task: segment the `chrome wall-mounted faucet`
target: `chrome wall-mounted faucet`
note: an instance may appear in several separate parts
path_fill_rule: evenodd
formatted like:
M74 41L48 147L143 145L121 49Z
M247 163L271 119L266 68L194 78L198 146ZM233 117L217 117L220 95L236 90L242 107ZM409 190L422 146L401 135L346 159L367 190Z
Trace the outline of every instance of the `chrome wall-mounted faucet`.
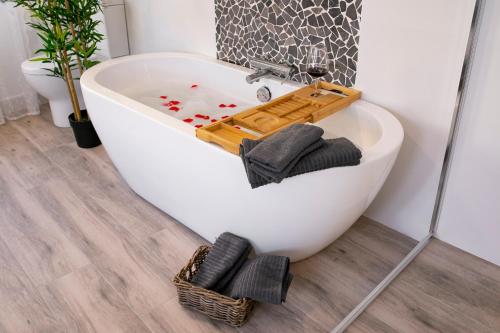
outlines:
M256 69L256 72L249 75L246 78L247 83L251 84L258 81L262 78L270 76L274 76L287 79L291 76L294 70L293 66L284 65L280 64L276 64L265 60L259 59L252 59L250 62L251 67Z

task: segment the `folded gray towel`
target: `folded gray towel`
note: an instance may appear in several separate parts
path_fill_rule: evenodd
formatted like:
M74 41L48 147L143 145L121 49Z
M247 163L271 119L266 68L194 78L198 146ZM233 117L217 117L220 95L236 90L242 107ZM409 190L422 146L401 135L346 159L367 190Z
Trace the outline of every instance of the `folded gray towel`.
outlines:
M327 139L321 147L308 154L299 160L297 164L288 173L287 177L291 177L310 172L317 171L334 167L349 166L358 165L362 157L361 151L349 140L345 138L338 138L334 139ZM250 161L246 157L248 153L261 144L261 141L255 140L244 139L240 148L240 154L242 158L247 176L252 188L256 188L268 184L273 181L261 173L259 169L254 168Z
M272 182L270 181L250 169L250 162L246 157L246 153L250 152L250 151L263 141L255 140L243 139L242 143L240 146L240 155L242 159L247 176L252 188L256 188L270 183Z
M289 272L289 258L280 256L272 256L262 256L252 259L248 259L229 285L224 294L234 298L250 298L257 301L275 304L280 304L286 300L286 296L293 277Z
M241 267L247 258L251 250L251 246L248 240L237 236L226 231L218 237L212 248L198 271L193 277L191 282L195 285L208 289L219 290L223 290L228 282L233 278L236 273Z
M298 162L299 158L312 151L309 146L314 145L319 148L318 142L321 138L324 132L322 128L312 125L298 124L294 124L276 133L265 140L246 155L250 162L273 173L278 174L288 169Z
M260 175L270 182L279 183L284 179L288 177L292 169L299 163L302 158L320 148L325 144L324 140L320 138L315 142L307 147L298 155L296 157L286 168L281 171L273 171L259 163L257 163L250 161L249 168L254 172Z

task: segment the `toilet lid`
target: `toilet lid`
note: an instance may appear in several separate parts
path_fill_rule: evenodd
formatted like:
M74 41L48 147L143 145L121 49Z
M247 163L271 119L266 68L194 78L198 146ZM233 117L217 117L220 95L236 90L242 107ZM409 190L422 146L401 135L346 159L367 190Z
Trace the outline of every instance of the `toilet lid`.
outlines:
M51 63L44 63L40 61L37 61L27 60L22 63L22 71L24 74L31 75L51 75L51 72L46 69L53 69L54 65ZM73 77L74 79L78 79L80 75L79 76L79 72L77 68L73 68L72 71Z
M23 73L31 75L48 75L52 73L48 71L45 69L53 69L54 67L55 66L51 63L43 63L39 61L35 61L27 60L22 63L22 69Z

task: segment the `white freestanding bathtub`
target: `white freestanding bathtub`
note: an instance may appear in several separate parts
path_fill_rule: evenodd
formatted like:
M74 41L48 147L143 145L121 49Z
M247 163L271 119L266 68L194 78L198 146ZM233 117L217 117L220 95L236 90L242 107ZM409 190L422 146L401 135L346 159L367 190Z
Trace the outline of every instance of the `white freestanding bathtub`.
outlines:
M317 123L325 130L325 138L344 136L353 141L363 152L362 164L352 167L334 168L286 179L280 184L271 184L252 190L247 180L242 162L238 156L229 153L217 146L201 141L195 137L195 125L207 123L212 119L235 113L249 106L258 104L255 91L262 86L268 86L275 98L297 88L297 84L268 79L250 85L245 82L248 69L200 56L175 53L160 53L124 57L104 62L87 71L81 80L85 101L95 127L109 156L130 187L139 195L211 242L225 230L250 239L258 253L270 253L290 256L293 261L301 260L318 252L344 233L363 213L381 188L398 154L403 138L403 131L399 122L388 111L365 101L358 101L348 108ZM209 120L195 117L197 113L210 116ZM193 119L191 124L182 120Z

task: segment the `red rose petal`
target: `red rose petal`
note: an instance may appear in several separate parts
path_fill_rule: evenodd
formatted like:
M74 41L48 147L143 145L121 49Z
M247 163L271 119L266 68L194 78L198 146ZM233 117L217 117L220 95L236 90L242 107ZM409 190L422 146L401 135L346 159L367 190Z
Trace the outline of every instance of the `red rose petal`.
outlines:
M177 105L181 103L182 102L175 100L173 100L168 103L171 105Z
M187 118L182 120L185 121L183 122L189 123L193 122L193 119L191 118Z
M200 128L204 126L200 124L199 124L194 126L197 128Z
M228 107L233 108L234 108L238 105L234 104L229 104Z
M219 104L220 109L221 108L225 108L227 106L224 104Z
M161 99L167 99L168 97L164 95L160 96Z
M162 103L162 106L166 106L166 107L171 105L168 103Z
M206 115L198 114L196 114L195 117L198 118L206 120L210 119L210 117Z
M221 119L224 119L230 117L226 115L224 116L222 116Z
M196 88L199 86L196 84L194 84L190 87L192 88Z
M173 106L169 108L169 110L174 111L176 112L180 110L178 107Z
M212 124L213 123L217 121L217 119L211 119Z

